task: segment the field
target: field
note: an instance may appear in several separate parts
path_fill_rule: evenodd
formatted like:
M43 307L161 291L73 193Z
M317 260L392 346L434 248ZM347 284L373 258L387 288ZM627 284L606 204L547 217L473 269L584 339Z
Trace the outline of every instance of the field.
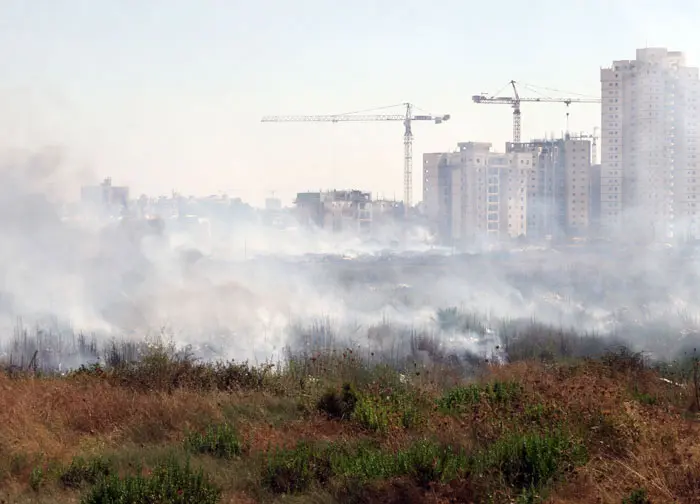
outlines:
M470 365L441 358L385 362L355 349L331 348L289 354L284 362L264 365L201 362L162 343L138 349L114 344L103 365L84 366L70 373L43 372L34 359L6 367L0 378L0 502L35 503L232 503L419 502L688 503L700 502L700 429L696 421L699 391L697 361L692 353L675 363L655 364L624 348L603 348L601 341L557 333L533 333L510 343L510 363L473 359ZM431 342L415 342L416 353L425 351ZM589 358L570 349L585 348Z

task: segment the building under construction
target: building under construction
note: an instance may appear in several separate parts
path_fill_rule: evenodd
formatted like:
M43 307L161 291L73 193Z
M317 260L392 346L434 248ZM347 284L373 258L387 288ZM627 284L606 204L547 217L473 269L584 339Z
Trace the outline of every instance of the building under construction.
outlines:
M458 247L462 247L483 239L490 241L523 237L546 239L584 236L588 233L590 217L591 142L584 138L568 136L562 139L536 140L529 142L507 143L505 153L492 152L490 143L461 142L455 152L423 154L423 193L425 213L443 244Z
M357 190L333 190L331 191L298 193L295 202L295 212L300 225L316 227L333 232L344 232L367 233L372 229L372 204L371 193Z

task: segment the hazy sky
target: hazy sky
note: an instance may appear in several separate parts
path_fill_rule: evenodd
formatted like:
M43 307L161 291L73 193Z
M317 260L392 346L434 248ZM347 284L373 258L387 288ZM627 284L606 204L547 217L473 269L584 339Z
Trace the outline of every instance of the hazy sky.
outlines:
M402 123L259 123L266 114L330 114L410 102L429 112L453 115L446 124L416 123L414 130L414 200L419 200L421 153L451 150L458 141L490 141L500 150L511 134L511 110L506 106L472 104L472 94L496 92L512 79L537 86L596 96L599 90L599 68L616 59L634 58L635 48L649 45L685 51L690 65L700 64L700 3L695 0L564 0L496 1L448 0L357 0L350 2L313 0L0 0L0 147L39 148L48 144L62 146L72 166L88 169L96 177L111 175L116 183L128 183L136 193L163 194L173 189L189 194L229 193L257 203L273 191L288 201L295 191L351 186L402 198ZM564 130L566 122L564 105L523 104L523 139ZM571 105L570 129L591 131L599 122L599 105Z

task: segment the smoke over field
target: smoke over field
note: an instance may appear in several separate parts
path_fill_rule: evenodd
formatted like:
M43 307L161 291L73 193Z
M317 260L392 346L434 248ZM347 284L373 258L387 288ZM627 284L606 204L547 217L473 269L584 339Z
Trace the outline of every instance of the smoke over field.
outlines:
M517 249L458 254L430 247L421 228L389 232L386 242L364 243L355 238L293 228L282 230L254 223L210 219L205 235L175 220L150 221L127 218L95 221L88 212L67 214L60 202L69 181L57 152L8 157L0 173L0 342L6 360L30 360L36 350L55 365L74 366L92 358L113 340L136 342L163 337L204 357L257 361L282 358L290 352L333 347L360 348L368 357L397 360L408 358L505 358L519 335L546 327L560 335L599 335L602 342L623 341L633 347L666 358L694 344L698 330L698 264L693 248L624 248L600 245L539 249Z

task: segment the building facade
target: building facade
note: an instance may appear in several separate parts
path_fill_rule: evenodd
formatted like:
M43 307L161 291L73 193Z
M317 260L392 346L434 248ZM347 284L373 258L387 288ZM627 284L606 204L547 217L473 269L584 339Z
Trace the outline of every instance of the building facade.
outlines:
M532 168L528 173L527 190L527 235L537 238L563 238L582 237L589 234L590 220L591 142L587 139L568 136L562 139L541 140L519 143L507 143L506 151L530 156Z
M531 164L530 154L491 152L491 143L473 142L458 143L458 149L454 152L425 154L423 160L423 193L425 212L443 243L459 247L482 240L497 240L522 236L527 233L527 194L526 187Z
M697 163L697 151L700 141L697 110L700 88L697 68L687 67L683 53L660 48L646 48L636 50L636 59L614 61L611 67L601 69L600 75L602 99L601 122L601 229L609 235L628 236L650 240L687 239L699 237L698 200L700 185Z
M349 232L366 233L372 230L372 201L370 193L356 190L334 190L332 191L298 193L295 202L295 211L297 219L302 225L316 227L333 232Z

